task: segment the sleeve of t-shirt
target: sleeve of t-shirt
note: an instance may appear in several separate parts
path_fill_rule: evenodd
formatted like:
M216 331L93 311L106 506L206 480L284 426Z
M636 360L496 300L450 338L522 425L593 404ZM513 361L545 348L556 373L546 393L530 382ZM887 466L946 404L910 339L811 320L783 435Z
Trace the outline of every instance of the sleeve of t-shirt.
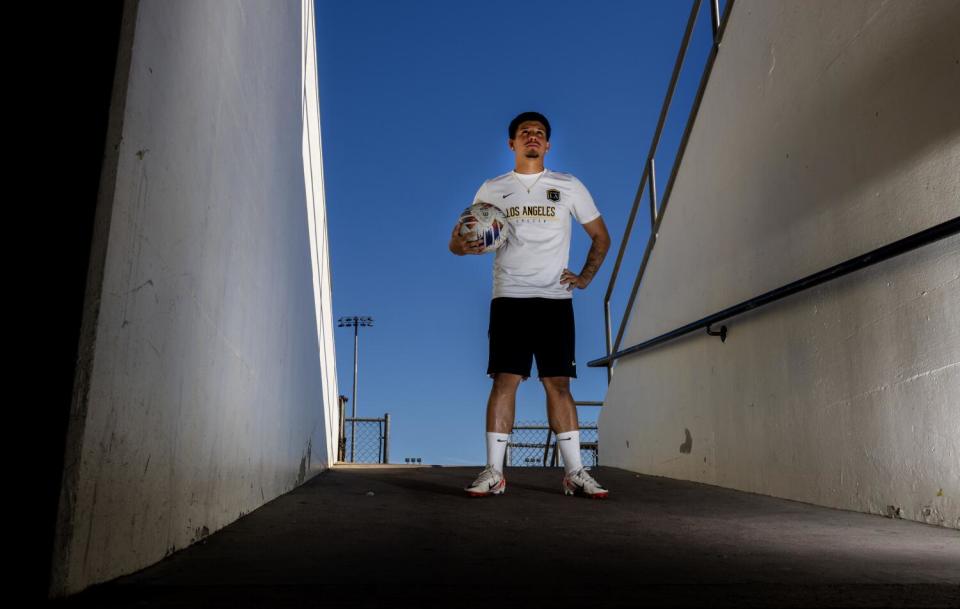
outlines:
M595 204L593 199L586 187L578 180L574 178L573 187L573 194L571 210L574 217L580 224L586 224L596 219L601 215Z
M488 202L487 191L487 182L485 181L478 190L473 200L473 203L482 202Z

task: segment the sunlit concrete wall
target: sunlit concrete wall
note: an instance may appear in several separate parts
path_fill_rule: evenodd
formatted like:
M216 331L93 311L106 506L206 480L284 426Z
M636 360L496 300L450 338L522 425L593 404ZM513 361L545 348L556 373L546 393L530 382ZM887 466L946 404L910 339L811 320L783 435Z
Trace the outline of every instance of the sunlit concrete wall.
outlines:
M950 0L914 2L737 0L684 158L632 316L624 346L647 339L960 214L960 3ZM956 528L960 521L960 240L956 236L731 320L726 344L701 332L618 363L600 421L602 463L644 473L691 480L834 507L895 516Z
M201 2L153 0L127 3L97 219L58 524L51 593L58 596L141 568L208 535L317 474L332 461L337 397L320 140L312 2Z

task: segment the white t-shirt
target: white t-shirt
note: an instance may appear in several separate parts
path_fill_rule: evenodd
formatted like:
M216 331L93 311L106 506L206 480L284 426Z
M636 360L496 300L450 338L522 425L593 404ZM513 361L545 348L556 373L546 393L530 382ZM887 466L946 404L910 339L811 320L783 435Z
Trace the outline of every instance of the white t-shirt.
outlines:
M568 266L571 235L571 216L583 225L601 216L591 196L584 185L573 175L546 170L541 174L517 174L512 171L484 182L476 194L474 202L487 202L502 209L516 232L517 240L510 240L496 252L493 268L493 297L539 297L569 300L573 296L560 281L562 270Z

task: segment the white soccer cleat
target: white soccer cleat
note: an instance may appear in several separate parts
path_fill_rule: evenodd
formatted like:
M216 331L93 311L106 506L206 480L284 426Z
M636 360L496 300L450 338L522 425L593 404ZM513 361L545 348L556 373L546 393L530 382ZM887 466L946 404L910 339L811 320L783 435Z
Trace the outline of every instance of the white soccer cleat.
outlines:
M479 497L491 495L499 495L505 493L506 483L505 478L501 472L497 470L491 465L487 465L472 485L464 489L468 495L475 497Z
M580 468L579 470L565 475L562 484L563 490L565 495L581 494L587 497L599 499L605 499L608 495L608 490L604 488L594 479L590 475L585 468Z

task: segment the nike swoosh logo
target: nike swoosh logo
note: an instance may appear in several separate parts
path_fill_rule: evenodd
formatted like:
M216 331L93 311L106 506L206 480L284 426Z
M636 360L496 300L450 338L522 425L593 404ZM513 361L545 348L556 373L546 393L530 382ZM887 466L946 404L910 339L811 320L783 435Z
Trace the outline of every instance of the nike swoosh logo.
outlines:
M504 199L510 196L515 193L508 193L510 194L503 195L502 198Z
M501 439L497 439L497 442L507 442L508 440Z
M559 439L558 437L558 441L569 441L573 439L571 438L567 438Z

